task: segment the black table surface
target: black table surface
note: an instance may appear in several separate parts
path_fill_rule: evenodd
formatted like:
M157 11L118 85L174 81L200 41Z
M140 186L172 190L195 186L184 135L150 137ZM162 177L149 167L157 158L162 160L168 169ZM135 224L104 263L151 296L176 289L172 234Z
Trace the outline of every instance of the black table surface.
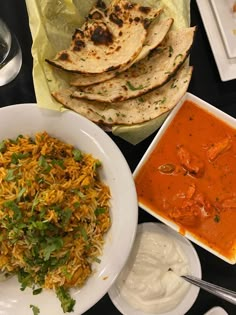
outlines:
M190 63L194 68L192 79L188 91L208 102L227 113L236 118L236 80L225 82L221 81L218 71L209 43L196 2L197 1L191 0L191 25L197 25L197 32L194 45L191 52ZM6 0L0 2L0 16L16 34L22 48L23 60L22 68L17 78L7 85L0 88L0 106L3 107L13 104L24 103L35 103L36 101L32 76L32 68L33 62L31 52L32 39L30 31L26 6L24 0ZM228 264L205 250L194 244L193 244L198 253L201 262L203 279L227 288L236 291L236 266ZM221 306L231 315L236 314L236 306L229 303L201 290L195 303L186 315L202 315L214 306ZM120 149L127 160L132 172L135 168L151 142L155 134L154 134L135 146L128 143L120 138L110 135ZM106 294L100 301L84 314L88 315L103 314L116 315L120 314ZM157 220L139 208L139 222L153 221ZM236 225L236 221L231 223Z

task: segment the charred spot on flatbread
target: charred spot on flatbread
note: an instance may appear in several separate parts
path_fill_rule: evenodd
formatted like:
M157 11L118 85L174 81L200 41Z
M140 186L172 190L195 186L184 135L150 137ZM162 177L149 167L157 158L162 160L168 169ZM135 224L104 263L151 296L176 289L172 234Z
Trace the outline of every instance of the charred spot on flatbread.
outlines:
M91 35L91 39L95 45L108 45L113 43L113 36L112 34L106 26L102 27L101 25L97 27L96 27Z
M107 7L104 1L100 0L98 0L96 4L96 7L105 11L107 8Z
M82 30L78 29L76 29L72 37L72 39L74 44L72 48L75 51L79 51L83 48L85 47L84 36L84 34ZM60 55L66 54L65 52ZM63 60L65 59L61 58L59 59Z
M68 53L65 52L60 55L60 59L64 61L64 60L68 60L69 58L69 57Z
M144 13L147 14L150 12L150 7L145 6L141 6L140 8L139 6L139 10Z
M112 13L112 15L111 13L109 17L110 21L111 21L120 27L124 26L123 25L123 20L118 17L115 13Z
M101 20L103 18L103 14L98 10L96 10L92 12L90 14L89 12L88 18L90 19L97 20Z

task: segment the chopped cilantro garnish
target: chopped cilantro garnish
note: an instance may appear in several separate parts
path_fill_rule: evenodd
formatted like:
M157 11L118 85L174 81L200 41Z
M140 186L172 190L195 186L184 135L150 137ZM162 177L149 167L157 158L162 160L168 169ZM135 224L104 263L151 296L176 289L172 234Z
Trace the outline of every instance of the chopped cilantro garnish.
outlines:
M50 166L45 157L41 155L38 161L38 165L43 168L43 172L48 173L49 173L52 167Z
M95 170L103 164L98 160L96 161L95 162L93 166L94 171Z
M36 315L40 314L40 309L36 306L31 304L30 307L31 309L32 307L33 314Z
M10 209L14 212L13 219L18 220L22 217L22 214L20 209L14 201L6 201L4 204L5 207Z
M32 205L31 212L33 212L35 208L39 203L41 201L37 198L39 193L40 192L37 192L34 198Z
M98 257L94 257L94 259L93 260L98 263L101 263L101 261Z
M71 280L73 276L73 274L69 273L65 265L62 269L62 271L65 276L68 280Z
M104 208L96 208L96 210L94 212L95 215L97 216L106 212L106 209Z
M33 285L33 280L31 275L23 270L24 269L20 269L17 274L18 280L21 285L21 286L20 290L23 291L27 288L25 287L31 287L32 283Z
M21 188L17 196L17 201L18 203L21 199L21 198L26 191L26 188L24 187L22 188Z
M76 202L72 205L76 208L79 208L80 204L80 202Z
M15 171L15 169L8 169L7 172L5 179L7 181L14 181L15 177L14 173Z
M5 141L1 141L0 144L0 151L1 153L5 152L6 148L6 146Z
M171 83L171 88L173 88L177 87L176 80L173 80L172 85Z
M65 169L64 162L63 160L59 160L53 159L52 161L52 165L57 165L61 167L63 169Z
M133 91L138 90L140 90L144 88L143 85L139 85L138 87L133 86L131 82L129 81L126 82L126 83L129 89Z
M76 149L75 148L72 152L72 153L74 157L75 161L81 161L82 159L82 155L80 150Z
M33 295L37 295L41 293L42 292L42 288L38 288L33 290Z
M66 210L61 210L60 212L61 222L62 220L62 225L67 225L69 222L72 215L72 210L68 208L64 209Z
M45 238L43 245L42 243L44 259L45 261L49 260L51 254L55 251L56 251L60 250L63 246L64 242L63 243L63 238L58 236L59 237L54 236L56 237Z
M18 164L18 160L17 155L16 153L13 153L11 157L11 163L16 164Z
M30 156L30 154L28 153L23 153L25 154L21 153L13 153L11 157L11 163L16 164L20 163L19 162L19 160L24 159Z
M84 228L84 227L81 226L80 229L81 234L83 238L87 243L88 240L88 236Z
M72 189L71 192L75 193L82 199L84 199L86 196L82 193L84 192L80 192L82 191L76 189Z
M64 287L60 287L56 289L56 293L61 303L61 306L63 310L63 312L72 312L75 304L75 300L71 298L71 297L68 290L67 291Z

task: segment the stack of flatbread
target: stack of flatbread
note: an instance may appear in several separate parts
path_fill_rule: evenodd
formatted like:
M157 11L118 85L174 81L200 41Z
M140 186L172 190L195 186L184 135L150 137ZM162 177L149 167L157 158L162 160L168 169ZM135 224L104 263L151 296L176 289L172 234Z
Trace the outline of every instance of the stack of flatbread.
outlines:
M108 130L117 125L133 126L150 121L170 111L178 102L186 92L192 75L192 68L185 62L190 52L194 39L195 27L189 27L177 30L171 30L173 18L161 18L162 10L141 5L122 0L113 0L108 7L101 0L91 9L82 26L74 32L69 49L58 52L54 59L46 60L52 66L71 73L70 87L52 92L53 97L65 106L84 116Z

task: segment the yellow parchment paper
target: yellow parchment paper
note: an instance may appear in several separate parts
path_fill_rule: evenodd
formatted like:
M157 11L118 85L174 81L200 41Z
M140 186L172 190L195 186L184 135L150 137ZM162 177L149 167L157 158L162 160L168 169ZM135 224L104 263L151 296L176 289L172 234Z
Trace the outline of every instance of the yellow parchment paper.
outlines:
M33 78L37 104L40 107L60 111L66 109L51 96L51 91L69 87L70 74L61 70L53 68L45 62L46 58L51 59L59 51L69 47L72 35L75 29L81 26L90 9L97 1L94 0L26 0L26 4L29 17L29 23L33 41L32 47L33 65ZM164 8L162 18L167 17L174 17L173 29L177 29L189 26L190 18L190 0L136 0L144 5ZM165 114L151 121L132 126L116 126L112 128L112 133L133 144L139 143L158 129L163 122L167 115ZM103 1L109 4L109 0Z

